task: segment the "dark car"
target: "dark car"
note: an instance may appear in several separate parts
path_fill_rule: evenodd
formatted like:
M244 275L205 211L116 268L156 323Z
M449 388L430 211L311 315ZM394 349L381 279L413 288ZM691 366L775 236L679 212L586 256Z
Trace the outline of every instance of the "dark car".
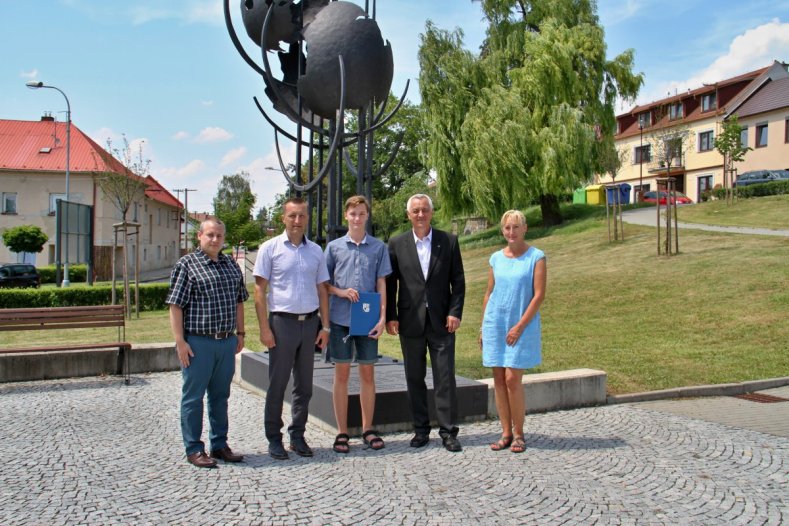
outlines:
M40 277L35 267L29 264L15 263L9 263L7 264L0 264L0 287L40 287Z
M736 186L746 186L754 184L766 183L774 181L789 180L789 170L756 170L752 171L746 172L738 176L734 184Z

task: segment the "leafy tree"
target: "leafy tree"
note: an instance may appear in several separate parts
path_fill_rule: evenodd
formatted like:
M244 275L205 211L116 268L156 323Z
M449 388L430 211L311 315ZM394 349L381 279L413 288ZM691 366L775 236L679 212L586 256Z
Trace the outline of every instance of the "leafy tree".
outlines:
M728 178L733 175L733 163L743 161L745 154L752 149L746 146L741 143L741 135L743 128L739 123L736 115L732 115L729 119L723 121L721 128L721 133L714 139L714 148L723 156L724 182L724 186L727 190L727 202L733 201L733 185L734 181Z
M142 200L145 194L145 187L144 178L149 175L150 159L143 159L142 144L136 153L132 153L130 144L124 134L123 139L123 147L119 148L114 147L111 140L107 138L107 146L106 151L97 149L100 159L93 159L96 169L94 176L98 185L106 198L110 200L121 215L124 222L128 221L128 214L131 207ZM120 161L122 165L117 164L115 160Z
M420 48L420 87L428 132L423 153L437 173L438 193L448 213L479 213L496 220L503 211L539 200L545 225L561 223L558 198L605 169L604 158L614 149L613 136L616 126L614 107L617 98L634 99L644 79L633 73L633 50L629 50L607 61L603 30L598 21L595 2L588 0L481 0L482 10L488 23L487 36L479 56L463 49L463 31L447 32L428 22Z
M219 184L216 197L214 199L214 215L225 223L226 229L226 242L231 246L237 246L243 241L257 241L262 237L263 233L258 223L253 220L252 212L256 199L251 190L249 173L243 171L237 174L223 176Z
M124 225L129 221L128 214L131 207L136 205L144 199L146 185L144 180L149 174L150 160L143 157L141 143L135 155L127 139L123 134L123 145L120 149L113 146L111 139L107 139L106 151L98 148L94 151L100 155L98 159L94 157L95 168L94 177L105 198L111 201L121 215ZM125 302L127 315L131 318L129 284L128 255L128 239L131 232L131 228L125 228L123 238L123 267L122 265ZM112 268L112 304L115 304L115 268ZM113 258L117 246L114 240L113 251Z
M5 230L2 235L3 242L12 252L19 253L23 252L30 253L40 253L49 238L38 226L30 225L22 225L20 226L12 227Z
M373 201L373 220L375 228L375 235L380 238L386 240L393 234L406 228L409 223L406 212L407 199L412 195L419 193L431 195L431 199L435 197L428 187L428 177L425 172L420 171L405 179L401 185L391 196ZM434 198L434 207L438 207Z

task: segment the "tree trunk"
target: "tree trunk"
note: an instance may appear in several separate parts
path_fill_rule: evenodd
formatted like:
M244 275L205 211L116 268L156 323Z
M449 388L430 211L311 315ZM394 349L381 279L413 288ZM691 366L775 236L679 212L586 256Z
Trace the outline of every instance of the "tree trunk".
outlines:
M559 225L563 221L559 205L558 197L554 195L540 195L540 202L543 226L547 227Z

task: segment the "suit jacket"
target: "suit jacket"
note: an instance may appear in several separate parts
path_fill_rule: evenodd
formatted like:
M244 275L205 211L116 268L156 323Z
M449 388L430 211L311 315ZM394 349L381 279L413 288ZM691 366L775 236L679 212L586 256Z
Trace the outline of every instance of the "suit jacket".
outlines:
M432 232L431 254L428 270L427 279L424 278L417 254L414 236L411 230L389 240L389 252L393 271L387 278L387 321L399 320L399 332L404 335L414 337L424 334L426 319L429 319L433 330L438 334L449 334L445 327L448 314L461 320L465 293L465 281L462 260L457 237L434 228ZM430 314L426 316L428 305Z

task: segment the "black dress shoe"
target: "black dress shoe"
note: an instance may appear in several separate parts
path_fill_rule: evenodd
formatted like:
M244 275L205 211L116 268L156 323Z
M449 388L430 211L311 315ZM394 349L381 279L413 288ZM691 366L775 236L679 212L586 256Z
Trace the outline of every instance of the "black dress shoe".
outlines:
M243 455L239 454L235 454L230 448L226 446L227 447L217 450L212 450L210 456L215 459L220 459L225 462L236 463L243 461Z
M462 447L460 441L456 437L452 436L448 436L443 438L443 444L446 450L452 452L457 452L462 451Z
M284 460L289 458L289 456L283 445L281 441L273 441L269 443L269 455L273 458L279 460Z
M217 465L216 461L208 457L204 451L200 451L187 456L187 461L191 464L197 467L204 468L215 468Z
M420 433L416 433L410 442L410 447L419 448L426 446L430 442L429 435Z
M313 452L306 442L304 438L292 438L290 444L290 449L297 453L299 456L306 457L313 457Z

